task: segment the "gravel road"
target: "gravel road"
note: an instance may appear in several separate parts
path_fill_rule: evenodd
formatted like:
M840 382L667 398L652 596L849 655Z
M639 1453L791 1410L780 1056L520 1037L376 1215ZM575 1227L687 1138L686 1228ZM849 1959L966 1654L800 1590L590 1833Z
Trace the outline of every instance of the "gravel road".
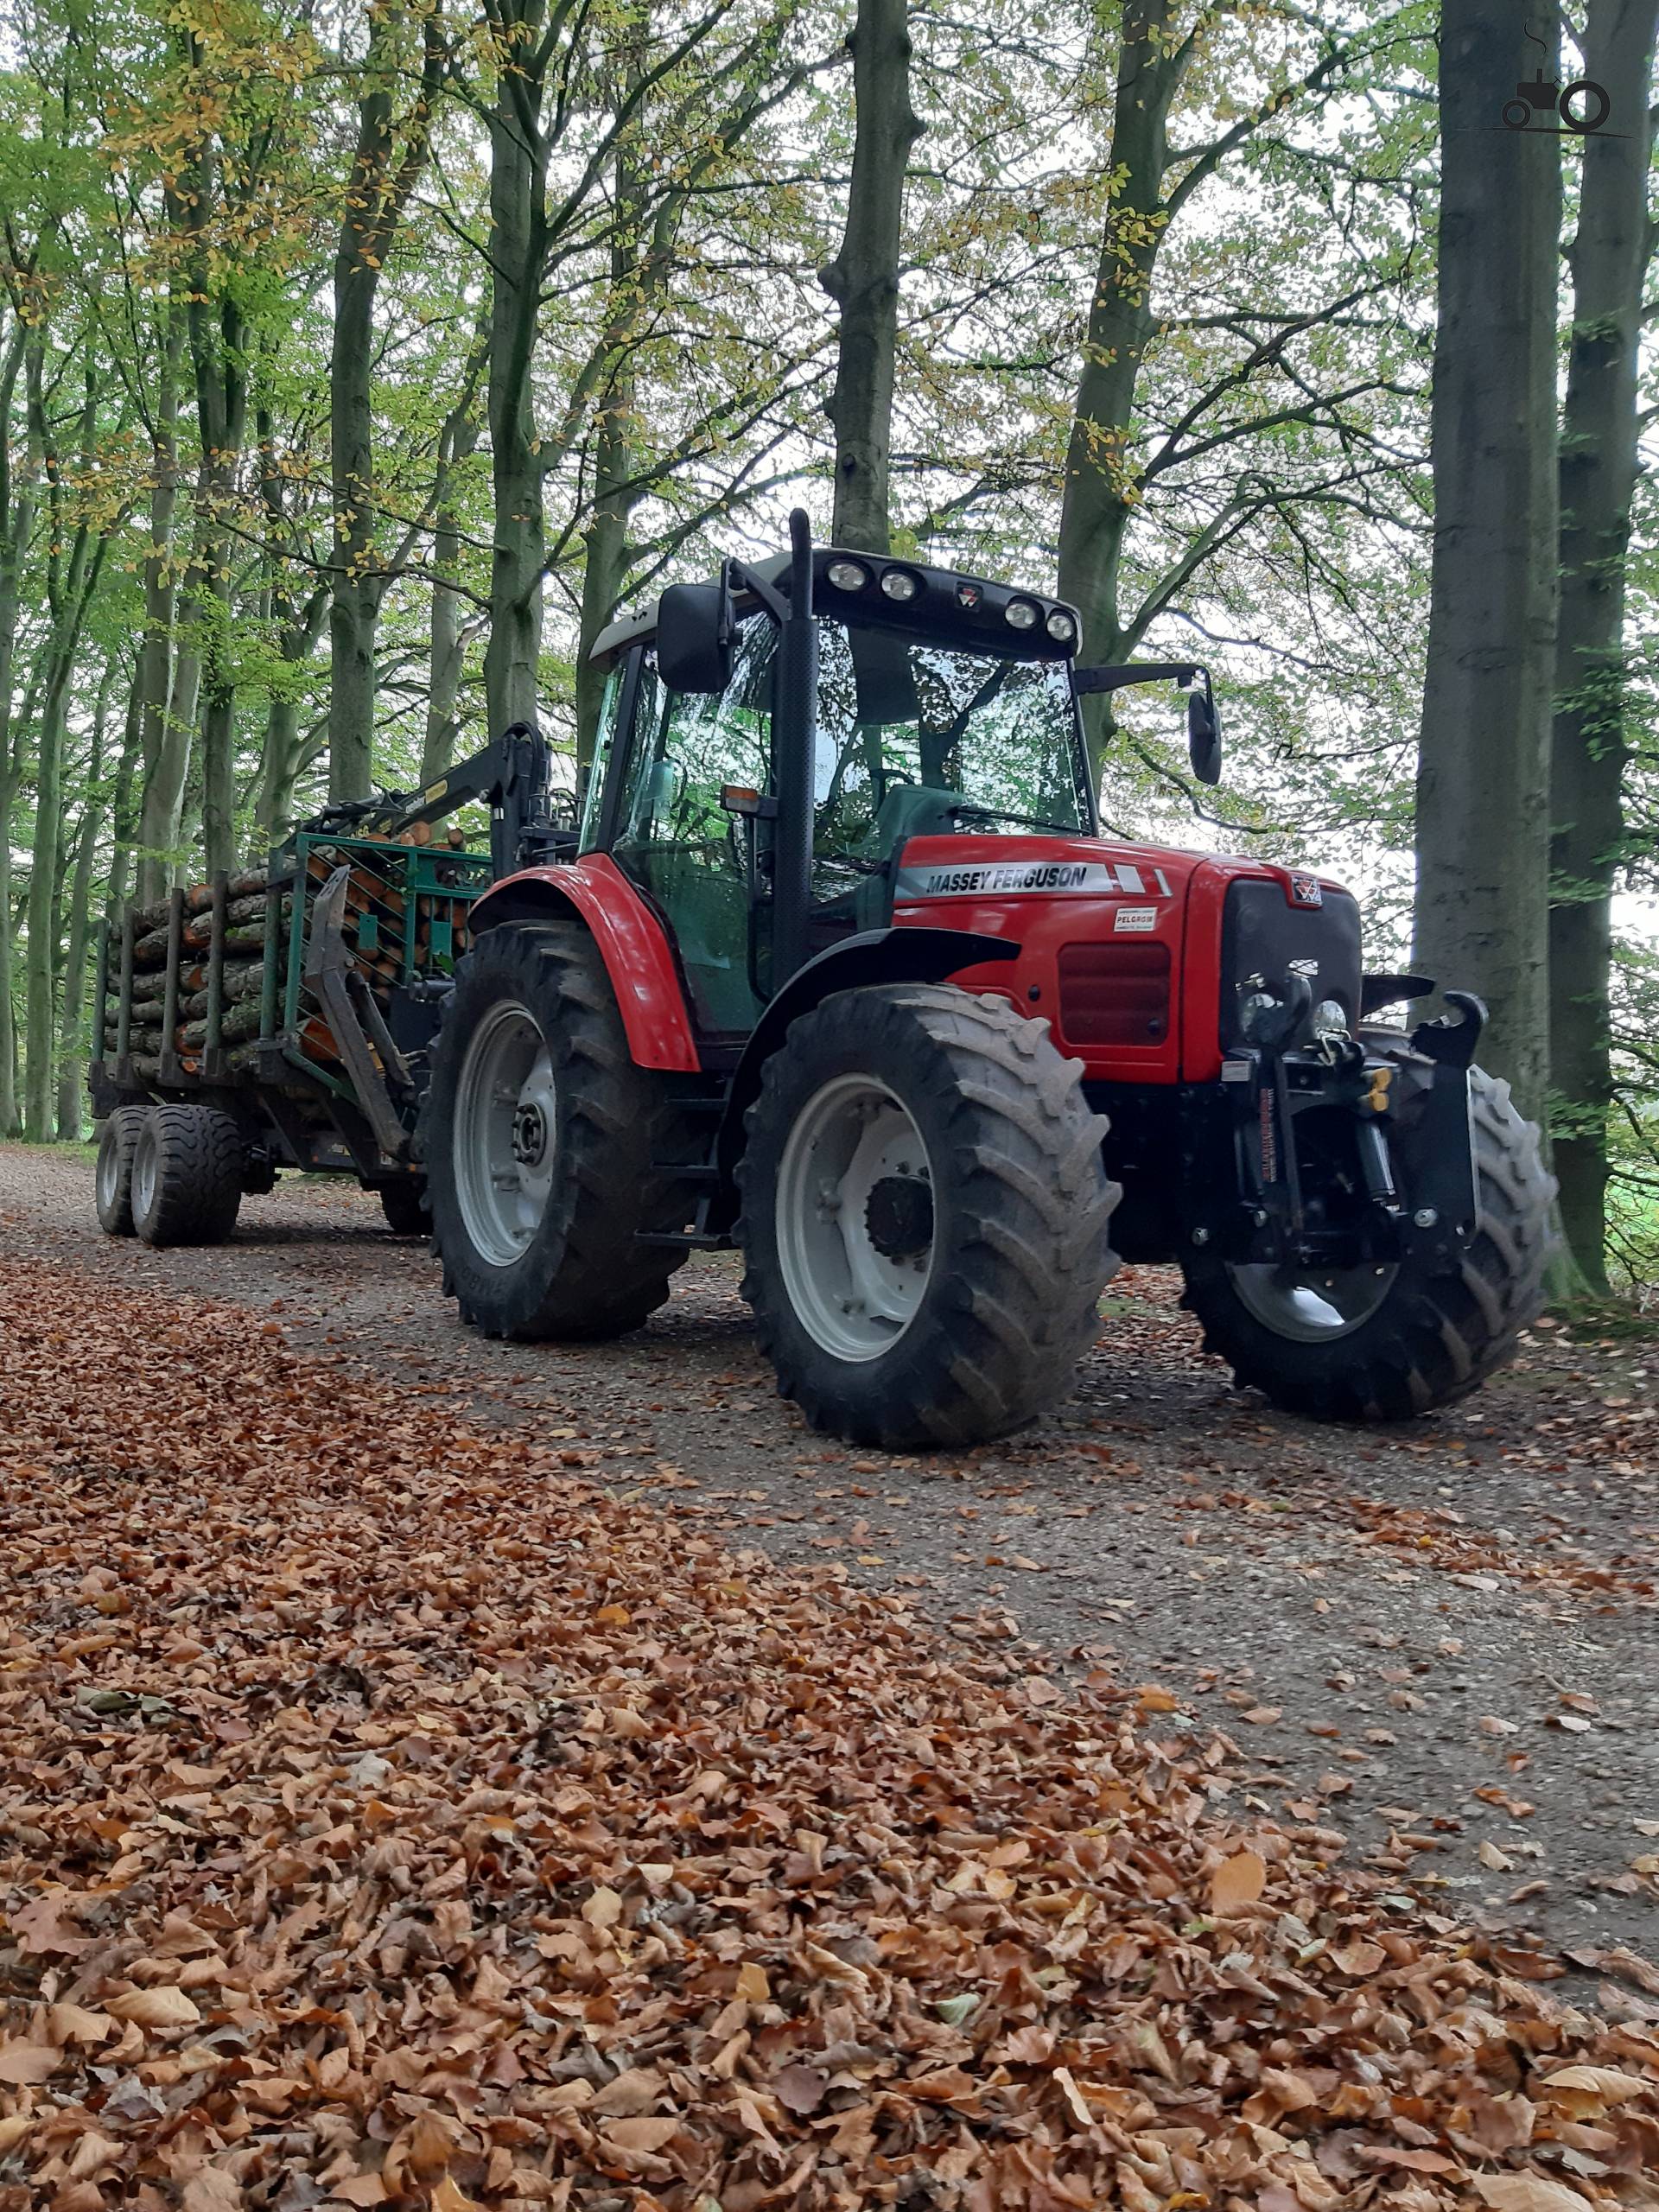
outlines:
M99 1234L85 1157L0 1146L0 1250L60 1268L67 1319L79 1274L131 1285L138 1328L146 1291L236 1301L257 1328L337 1364L342 1392L364 1363L480 1421L533 1424L587 1479L646 1497L665 1491L727 1541L899 1586L954 1635L1030 1642L1061 1662L1105 1665L1175 1731L1195 1718L1230 1736L1241 1757L1215 1778L1216 1796L1344 1830L1359 1858L1395 1869L1536 1972L1529 1950L1581 1959L1614 1945L1659 1958L1659 1342L1638 1336L1587 1343L1541 1327L1511 1370L1465 1407L1403 1429L1329 1430L1274 1414L1205 1357L1165 1270L1126 1270L1111 1287L1100 1338L1069 1403L1012 1441L964 1455L899 1458L844 1448L807 1432L756 1356L730 1255L692 1260L648 1329L607 1348L498 1345L460 1328L424 1247L387 1236L375 1200L337 1185L289 1181L246 1204L232 1246L158 1253Z

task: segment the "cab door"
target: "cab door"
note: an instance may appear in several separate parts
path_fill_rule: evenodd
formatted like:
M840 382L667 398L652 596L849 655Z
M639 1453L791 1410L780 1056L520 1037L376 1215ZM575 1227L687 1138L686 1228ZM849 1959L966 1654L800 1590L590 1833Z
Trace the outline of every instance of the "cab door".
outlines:
M699 1030L714 1038L747 1036L765 1001L770 950L770 903L754 894L765 883L752 862L748 839L765 827L728 811L721 803L721 790L733 785L769 793L775 629L758 619L745 625L734 654L732 680L722 695L676 695L661 684L652 645L640 646L628 729L616 732L624 756L606 773L603 813L611 855L661 912L682 966Z

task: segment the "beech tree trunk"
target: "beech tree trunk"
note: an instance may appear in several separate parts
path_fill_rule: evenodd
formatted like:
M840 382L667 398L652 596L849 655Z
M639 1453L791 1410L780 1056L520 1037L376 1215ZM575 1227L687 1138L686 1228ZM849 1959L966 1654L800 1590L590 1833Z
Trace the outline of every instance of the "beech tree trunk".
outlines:
M143 569L144 625L136 682L140 704L140 740L143 767L135 893L142 904L152 902L163 890L177 839L189 734L174 729L168 714L177 608L172 554L177 493L178 385L184 337L183 315L169 308L163 310L154 418L149 537Z
M849 41L853 56L856 122L846 225L840 252L820 271L820 281L840 309L836 375L828 411L836 434L833 539L836 543L881 553L890 550L890 443L899 302L902 204L910 149L924 129L911 104L908 0L858 0L855 24Z
M1492 126L1499 91L1536 72L1538 56L1510 0L1446 0L1441 16L1439 78L1442 146L1438 311L1432 418L1434 524L1429 632L1417 789L1415 963L1441 983L1478 993L1491 1012L1481 1058L1510 1083L1524 1112L1541 1115L1548 1089L1548 779L1554 662L1556 523L1555 433L1556 272L1560 215L1559 138Z
M27 912L24 1102L24 1135L32 1143L50 1141L54 1122L62 762L67 728L68 690L86 613L101 569L108 540L95 540L85 518L72 529L67 522L68 494L48 416L42 347L31 348L27 365L31 435L43 457L49 532L45 577L48 630L35 762L35 810ZM90 372L79 420L80 463L90 465L96 418L96 391Z
M506 0L492 19L498 41L496 100L490 117L491 303L487 391L493 463L493 544L485 676L491 734L537 719L544 538L543 461L537 449L531 378L545 250L545 144L541 123L547 56L542 0Z
M26 326L16 324L0 360L0 1140L16 1135L18 1126L16 1037L13 1006L12 941L11 817L19 787L21 731L12 731L12 698L22 569L34 531L37 457L26 443L21 472L15 465L11 431L12 414L27 337Z
M201 721L200 760L204 870L208 878L233 866L236 855L234 760L235 689L231 632L234 619L230 523L245 429L247 381L243 362L246 333L242 311L229 296L216 305L207 297L206 264L199 264L188 312L188 330L196 385L200 448L198 493L199 529L206 551L197 580L196 601L205 632L200 649ZM212 188L205 161L200 200L205 205Z
M449 766L457 751L460 729L458 706L465 660L464 604L460 592L443 580L460 576L461 559L461 524L455 500L454 471L477 450L479 429L470 391L463 404L452 410L441 435L433 541L433 580L430 600L429 695L420 773L423 785L434 780Z
M1102 241L1065 467L1058 546L1058 594L1077 607L1081 619L1080 658L1087 662L1114 662L1126 657L1127 643L1120 612L1120 570L1123 542L1136 495L1127 455L1137 384L1155 326L1150 301L1157 257L1167 228L1164 196L1169 111L1185 72L1186 54L1173 29L1174 0L1127 0L1121 27L1109 166L1117 181ZM1109 696L1096 694L1084 702L1084 726L1096 764L1111 728Z
M334 266L334 327L330 366L332 485L334 520L334 552L331 613L330 797L340 801L365 798L372 789L372 744L376 698L375 638L387 578L378 554L372 391L375 308L380 276L410 192L427 158L430 108L441 78L444 53L435 10L423 18L424 66L403 159L394 168L395 127L392 92L399 9L393 0L370 0L368 49L358 110L358 135Z
M118 664L112 654L101 679L96 704L82 810L73 842L73 862L67 872L67 932L63 961L55 1135L59 1142L79 1140L86 1042L82 1029L86 1014L88 957L92 931L92 895L96 851L107 801L103 784L105 736L109 700Z
M1590 0L1584 47L1585 74L1613 92L1618 133L1583 139L1579 221L1568 256L1573 287L1572 327L1560 453L1560 592L1551 775L1550 1048L1555 1143L1563 1229L1579 1268L1592 1287L1605 1292L1608 1119L1613 1096L1609 992L1613 882L1624 847L1623 779L1627 760L1624 598L1630 514L1638 468L1637 365L1644 279L1654 239L1646 209L1652 128L1646 92L1652 77L1659 0Z

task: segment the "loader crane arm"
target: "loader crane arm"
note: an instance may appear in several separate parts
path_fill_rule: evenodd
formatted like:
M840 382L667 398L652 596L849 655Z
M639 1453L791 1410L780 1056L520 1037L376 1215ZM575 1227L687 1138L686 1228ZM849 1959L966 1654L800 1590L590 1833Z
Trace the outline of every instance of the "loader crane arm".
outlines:
M317 830L351 828L354 832L405 841L411 830L442 820L469 803L482 803L489 809L492 869L497 880L525 865L574 855L578 836L574 823L553 819L549 747L543 737L531 725L518 722L475 754L449 768L425 789L412 792L387 792L372 799L332 806L307 826Z

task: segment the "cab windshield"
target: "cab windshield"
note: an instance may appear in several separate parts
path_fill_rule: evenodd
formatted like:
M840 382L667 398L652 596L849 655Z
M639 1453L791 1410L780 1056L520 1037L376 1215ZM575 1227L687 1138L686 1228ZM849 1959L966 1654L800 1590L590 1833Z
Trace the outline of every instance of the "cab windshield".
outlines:
M1090 832L1093 827L1082 763L1077 713L1065 664L1011 660L827 620L820 621L818 723L815 772L815 860L820 867L842 860L855 869L885 859L909 836L958 830Z

